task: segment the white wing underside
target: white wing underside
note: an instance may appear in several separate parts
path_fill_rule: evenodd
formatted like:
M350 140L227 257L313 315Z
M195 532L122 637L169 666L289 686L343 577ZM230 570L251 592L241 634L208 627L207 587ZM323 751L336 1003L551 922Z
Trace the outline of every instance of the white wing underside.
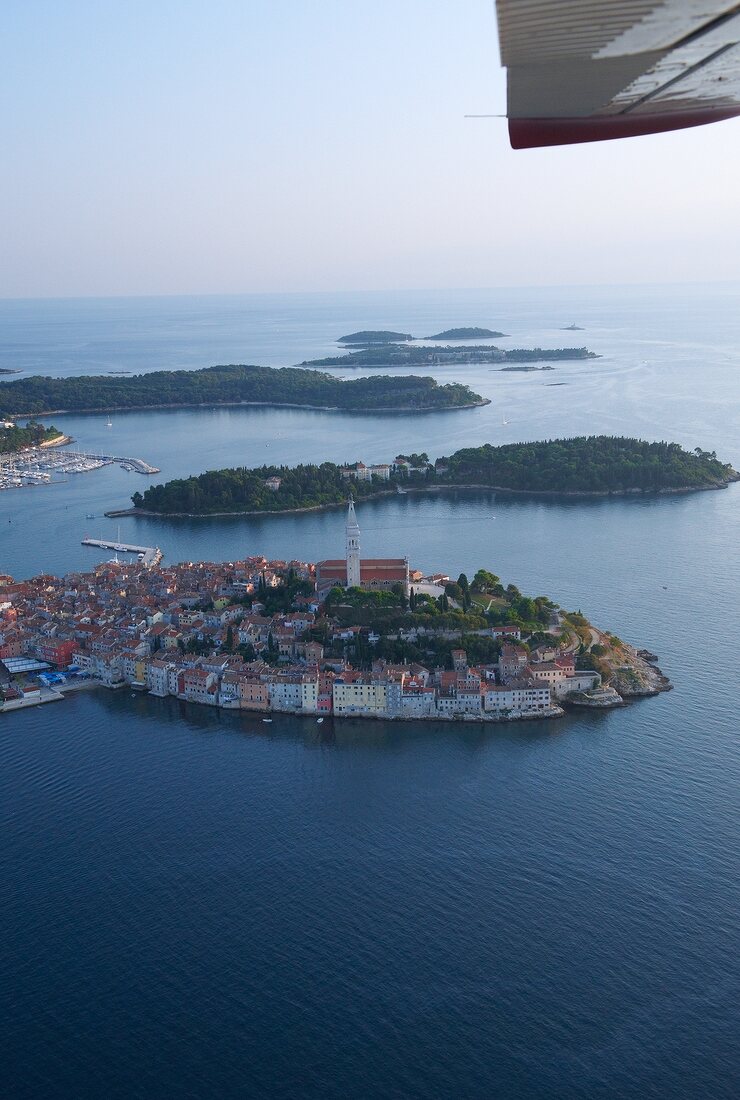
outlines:
M668 130L715 121L740 114L740 3L725 4L710 0L524 0L496 0L502 61L508 70L507 113L514 147L589 141Z

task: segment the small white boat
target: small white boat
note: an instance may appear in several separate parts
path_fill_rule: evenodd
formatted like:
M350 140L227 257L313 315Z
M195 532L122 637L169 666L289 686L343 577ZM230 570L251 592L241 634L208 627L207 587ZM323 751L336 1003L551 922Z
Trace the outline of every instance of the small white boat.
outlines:
M269 718L263 718L262 721L264 723L271 723L273 719Z
M112 422L110 416L109 416L107 420L106 427L108 428L112 428Z
M324 720L324 718L323 717L319 717L317 720L317 724L322 724Z

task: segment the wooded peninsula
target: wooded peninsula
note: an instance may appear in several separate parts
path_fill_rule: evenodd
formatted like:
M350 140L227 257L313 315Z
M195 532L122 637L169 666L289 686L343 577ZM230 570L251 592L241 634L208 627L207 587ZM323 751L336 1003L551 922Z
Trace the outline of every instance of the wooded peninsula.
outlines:
M302 362L301 367L353 368L358 367L390 367L424 365L445 366L463 364L491 364L524 363L594 359L599 357L585 347L577 348L543 349L539 348L505 350L489 345L476 345L431 347L401 344L383 344L383 345L364 347L341 356L329 357Z
M402 377L380 376L342 381L324 372L291 367L279 368L245 365L226 365L188 371L159 371L122 377L100 376L79 376L60 378L36 376L3 384L0 390L1 411L8 417L29 416L62 412L106 412L118 410L247 404L285 405L364 412L402 412L472 407L489 403L465 385L455 383L440 385L431 377L410 376Z
M28 447L37 446L43 443L49 443L54 440L63 438L62 433L52 425L47 427L34 421L30 421L25 427L0 425L0 453L9 453L18 452Z
M489 488L505 491L559 496L670 492L724 488L731 481L740 480L740 476L732 467L699 448L690 453L674 443L652 443L630 438L597 436L461 449L432 463L426 454L398 455L390 464L368 467L359 462L344 467L331 463L222 469L154 486L132 496L135 512L162 514L210 515L220 513L261 513L328 508L343 503L350 491L360 500L401 492L443 491L458 488Z

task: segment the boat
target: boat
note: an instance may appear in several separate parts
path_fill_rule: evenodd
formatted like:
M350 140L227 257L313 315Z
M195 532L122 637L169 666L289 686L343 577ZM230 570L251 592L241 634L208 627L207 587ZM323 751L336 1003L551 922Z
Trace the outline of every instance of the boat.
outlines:
M322 724L324 720L324 718L323 717L319 717L317 720L317 724Z
M107 420L106 427L108 428L112 428L112 422L110 417L109 415Z
M92 513L87 513L86 516L87 519L92 519L96 518L96 515Z
M502 418L502 426L505 426L509 424L509 422L504 415Z
M262 721L264 723L271 723L273 719L269 718L263 718Z
M397 494L402 495L407 495L407 490L404 489L399 486L396 487Z

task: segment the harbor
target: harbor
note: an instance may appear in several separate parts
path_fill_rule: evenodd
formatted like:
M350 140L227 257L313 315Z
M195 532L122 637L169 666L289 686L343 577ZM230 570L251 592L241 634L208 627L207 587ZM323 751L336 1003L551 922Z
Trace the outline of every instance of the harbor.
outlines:
M139 561L145 568L150 569L156 566L162 559L163 555L160 547L147 547L121 543L119 539L115 541L110 540L90 538L86 536L82 541L82 545L108 550L112 550L116 553L136 554Z
M64 449L54 451L41 446L18 452L0 455L0 489L23 488L36 485L53 483L65 480L71 475L89 472L108 465L119 464L124 470L145 475L152 475L160 472L159 468L138 457L124 457L107 454Z

